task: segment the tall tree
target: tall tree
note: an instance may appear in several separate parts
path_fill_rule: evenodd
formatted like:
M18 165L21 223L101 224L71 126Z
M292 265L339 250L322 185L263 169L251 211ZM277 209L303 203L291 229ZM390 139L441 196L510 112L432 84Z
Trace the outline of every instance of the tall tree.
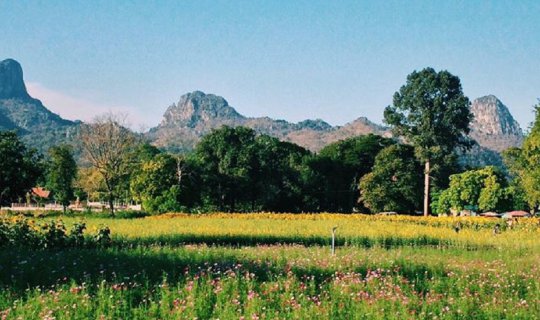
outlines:
M160 213L168 211L175 211L179 209L178 199L180 190L180 184L177 175L177 162L174 157L165 153L157 155L151 159L145 161L140 164L140 168L133 174L130 183L131 191L135 199L141 202L144 209L154 213Z
M25 195L31 187L35 186L38 179L42 176L43 166L41 162L41 157L35 150L27 148L14 131L2 131L0 134L0 205L6 205Z
M412 147L407 145L396 144L383 149L376 157L372 172L365 175L360 181L360 199L371 212L394 211L405 213L411 213L419 208L421 201L421 166L414 156L414 151Z
M55 200L62 204L64 215L70 202L74 197L74 188L73 184L77 174L77 165L75 160L74 160L72 148L67 145L59 145L61 146L52 147L49 151L50 160L49 161L47 176L47 183L48 187L53 193Z
M102 175L107 191L107 196L111 215L114 215L114 202L117 198L119 193L119 186L125 184L128 189L127 182L132 165L133 159L131 155L136 143L136 135L126 127L125 116L109 113L95 118L92 123L82 125L80 131L80 139L83 151L84 159L90 163Z
M227 126L224 126L203 137L197 146L195 151L198 162L202 172L204 182L205 196L206 200L212 205L217 205L217 209L221 211L226 210L233 212L237 209L238 204L250 197L246 191L250 185L254 169L256 158L254 150L255 140L256 135L254 130L243 127L232 128Z
M359 181L366 174L370 172L374 164L376 156L381 150L390 145L396 143L392 139L370 134L342 140L331 144L322 149L316 159L310 162L312 166L317 172L319 177L315 183L321 185L320 192L322 210L333 212L351 212L357 204L359 192Z
M540 203L540 174L540 101L534 106L535 116L535 120L529 134L523 142L522 148L512 148L505 151L504 158L506 164L514 176L518 179L519 183L525 194L525 198L530 207L533 212L539 207Z
M449 187L441 193L436 205L438 213L447 213L451 210L455 212L459 212L467 207L477 208L480 212L493 211L504 211L513 209L513 193L509 187L506 178L501 170L493 166L488 166L480 169L472 170L450 176L450 183Z
M384 112L384 121L392 127L395 134L404 137L406 141L415 147L415 153L418 159L424 163L424 215L428 215L430 206L430 176L433 164L441 162L442 158L452 153L457 146L468 146L465 136L469 131L469 124L472 118L469 99L463 94L459 78L446 71L437 72L431 68L427 68L418 72L416 71L408 75L406 84L395 93L393 99L393 105L387 107Z

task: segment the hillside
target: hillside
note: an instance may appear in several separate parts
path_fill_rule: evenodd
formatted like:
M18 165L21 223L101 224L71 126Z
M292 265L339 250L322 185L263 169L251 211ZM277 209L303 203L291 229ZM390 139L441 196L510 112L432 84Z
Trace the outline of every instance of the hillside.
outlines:
M157 146L177 151L187 151L193 149L202 136L208 133L213 129L226 125L231 126L245 126L251 128L260 133L271 135L285 141L293 142L313 151L317 151L323 148L327 144L356 135L372 133L383 135L390 135L387 129L370 121L366 118L360 118L343 126L332 126L320 119L312 120L305 120L298 123L291 123L284 120L276 120L266 117L251 118L239 114L223 97L196 91L182 96L177 103L171 105L166 111L161 122L157 127L150 129L147 135Z
M76 132L79 123L63 119L58 115L52 112L45 107L40 100L32 98L27 92L23 77L23 72L20 65L17 61L10 59L0 61L0 130L16 130L28 145L44 152L51 146L57 144L68 141Z
M145 134L152 143L162 148L177 152L187 152L193 149L202 136L223 125L249 127L260 133L270 135L285 141L295 143L315 152L333 142L355 136L371 133L386 136L391 136L389 129L375 123L364 117L359 118L342 126L332 126L321 119L307 120L296 123L264 117L246 117L235 110L223 97L198 91L194 91L181 96L178 102L171 105L166 110L160 123ZM66 120L46 108L41 101L30 96L27 92L20 64L16 60L8 59L0 62L0 130L17 130L25 142L43 152L53 145L71 141L76 132L80 122ZM461 156L462 163L474 166L490 164L502 165L500 152L509 147L520 146L523 140L522 130L505 105L492 94L474 100L470 108L475 118L471 123L470 137L478 143L466 154Z
M275 120L267 117L251 118L239 114L223 97L196 91L182 96L177 103L171 105L166 111L160 124L148 132L148 136L157 146L175 151L190 151L202 137L213 129L226 125L231 126L245 126L253 129L260 133L271 135L285 141L293 142L315 152L333 142L355 136L371 133L386 136L391 136L389 129L385 127L374 123L363 116L343 126L332 126L322 120L307 120L297 123L291 123L284 120ZM471 106L471 111L474 115L474 119L471 123L471 130L470 137L477 142L471 150L461 156L462 163L471 166L477 166L489 164L502 165L502 159L499 153L508 147L520 146L523 139L523 134L519 124L515 121L507 107L493 95L489 95L474 100Z

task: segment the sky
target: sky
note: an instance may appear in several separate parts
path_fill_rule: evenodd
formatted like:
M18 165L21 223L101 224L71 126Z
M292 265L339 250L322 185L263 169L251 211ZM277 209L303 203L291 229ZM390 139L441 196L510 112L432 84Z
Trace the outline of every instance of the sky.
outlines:
M533 119L532 107L540 96L540 1L315 1L255 1L204 1L78 1L74 0L26 1L0 0L0 59L13 58L21 63L29 92L53 111L68 119L90 120L93 116L108 111L128 113L132 125L142 130L158 125L165 110L185 93L197 90L222 96L242 114L253 117L264 116L296 122L306 119L320 118L334 125L342 125L363 115L380 124L384 108L391 103L393 94L404 84L409 73L428 67L448 71L460 77L464 93L472 99L494 93L507 107L525 129Z

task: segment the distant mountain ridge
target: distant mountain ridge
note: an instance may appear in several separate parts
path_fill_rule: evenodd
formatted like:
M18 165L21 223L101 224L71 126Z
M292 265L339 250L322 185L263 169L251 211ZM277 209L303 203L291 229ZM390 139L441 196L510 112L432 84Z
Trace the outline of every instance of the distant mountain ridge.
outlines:
M148 136L157 146L172 149L178 151L192 150L201 137L212 130L225 125L234 127L239 126L245 126L251 128L260 133L270 135L285 141L293 142L314 151L320 150L327 144L356 135L372 133L389 136L390 134L387 128L376 124L363 117L358 119L343 126L334 127L320 119L313 120L309 119L296 123L291 123L284 120L275 120L268 117L262 117L252 118L241 115L222 97L211 94L206 94L200 91L195 91L181 96L178 103L173 104L165 111L162 122L148 132Z
M231 126L245 126L251 128L260 133L267 134L283 140L295 143L316 152L333 142L351 137L370 133L390 137L391 133L388 128L374 123L363 116L343 126L332 126L322 120L305 120L298 123L291 123L284 120L275 120L268 117L251 118L243 116L230 106L224 98L216 95L196 91L182 95L178 103L171 105L166 111L160 124L149 131L148 136L157 146L178 151L187 151L192 149L203 135L224 125ZM467 155L463 155L464 162L471 165L483 165L491 163L502 166L502 159L499 153L509 147L520 146L523 140L523 133L518 123L512 116L507 107L493 95L489 95L474 100L470 107L475 119L470 124L471 131L469 136L478 142Z
M51 146L63 142L70 140L76 131L79 122L75 122L63 119L58 115L52 112L45 107L40 100L32 98L28 93L24 81L22 68L18 62L12 59L7 59L0 62L0 130L17 130L25 142L32 147L44 152Z
M479 143L478 144L491 150L500 152L510 147L520 146L524 138L523 132L518 123L513 117L508 109L498 98L493 95L489 95L473 100L470 111L474 114L474 118L470 125L471 131L470 136Z
M178 102L170 105L164 113L162 121L155 127L146 132L145 136L156 146L173 151L184 152L192 150L203 135L224 125L249 127L260 133L270 135L286 141L295 143L316 152L332 142L359 135L374 134L390 137L392 132L386 127L372 122L363 116L342 126L333 126L320 119L306 120L296 123L264 117L247 117L237 112L223 97L198 91L194 91L181 96ZM71 141L77 132L81 121L69 121L50 111L37 99L32 98L28 93L24 82L22 68L18 62L12 59L0 60L0 130L17 130L25 142L43 152L53 145ZM476 146L469 152L461 156L464 163L471 165L502 164L500 152L509 147L520 146L524 138L522 130L505 105L492 94L474 100L470 108L475 117L470 126L471 130L470 137L477 141Z

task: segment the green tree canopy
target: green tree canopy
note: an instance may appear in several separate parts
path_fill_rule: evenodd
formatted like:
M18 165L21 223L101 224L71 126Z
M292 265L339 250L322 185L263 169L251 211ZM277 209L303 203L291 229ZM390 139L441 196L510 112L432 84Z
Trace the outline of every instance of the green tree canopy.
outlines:
M238 203L246 199L249 195L244 192L248 188L256 159L254 150L255 140L255 131L251 129L243 127L239 127L233 128L224 126L203 137L195 149L196 157L204 179L204 198L207 203L217 205L218 211L236 211Z
M412 213L420 208L421 198L421 166L414 156L414 151L412 147L407 145L397 144L383 149L376 157L372 172L365 175L360 181L360 199L371 212L394 211L404 213Z
M51 190L56 201L63 205L64 214L70 202L74 197L74 183L77 173L77 165L74 159L72 148L67 145L59 145L61 146L56 146L49 149L49 156L50 156L47 173L47 187Z
M27 148L14 131L2 131L0 134L0 205L7 205L11 202L15 202L18 198L22 197L28 192L31 187L34 187L37 181L42 175L44 166L41 161L41 157L35 150Z
M359 192L358 185L360 178L371 171L376 156L381 150L395 142L391 139L371 134L367 135L350 138L333 143L323 148L318 155L311 157L306 160L306 164L310 172L306 175L307 181L307 192L311 194L312 199L318 200L317 211L340 212L352 212L353 208L357 206L357 201Z
M451 210L458 212L468 207L477 208L480 212L495 211L501 212L512 209L513 205L513 190L509 188L508 183L504 174L501 170L493 166L488 166L482 169L472 170L450 176L450 183L449 188L443 191L440 195L437 206L438 213L447 213Z
M160 212L175 211L180 209L179 200L180 188L176 174L177 163L175 158L168 154L162 153L148 159L140 164L140 168L134 172L131 178L130 187L134 199L142 203L144 209L153 212Z
M416 71L408 75L406 84L395 93L393 99L393 105L387 107L384 112L384 121L392 127L395 134L404 137L407 142L414 146L417 158L425 164L424 175L424 214L429 215L429 192L431 167L433 163L440 162L443 157L454 152L455 148L460 145L467 146L465 135L469 132L469 124L472 117L469 108L470 103L468 98L463 94L459 78L446 71L437 72L431 68L427 68L418 72Z
M534 107L535 115L535 120L529 134L525 139L521 148L511 148L505 151L504 156L505 163L517 181L516 187L524 191L524 197L531 209L536 210L540 205L540 118L540 102Z

